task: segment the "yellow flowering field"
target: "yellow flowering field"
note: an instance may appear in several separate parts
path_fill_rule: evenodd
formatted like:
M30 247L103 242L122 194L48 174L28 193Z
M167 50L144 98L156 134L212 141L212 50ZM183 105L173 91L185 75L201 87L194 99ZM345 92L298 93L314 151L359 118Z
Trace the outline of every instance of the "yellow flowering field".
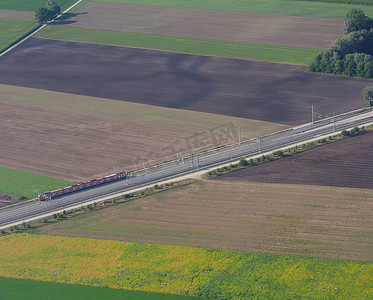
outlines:
M0 276L87 285L175 294L194 295L214 299L245 299L252 297L280 299L292 297L309 298L323 298L328 297L350 299L368 299L373 293L372 284L373 264L364 262L266 255L223 250L136 243L78 238L25 234L14 234L0 237Z

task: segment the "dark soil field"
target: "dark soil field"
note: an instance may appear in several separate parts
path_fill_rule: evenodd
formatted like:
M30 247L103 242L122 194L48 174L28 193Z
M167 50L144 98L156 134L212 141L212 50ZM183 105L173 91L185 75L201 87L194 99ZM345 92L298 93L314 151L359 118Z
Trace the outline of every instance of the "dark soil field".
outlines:
M254 167L241 170L217 177L213 180L221 180L227 182L243 181L273 183L296 184L301 184L360 188L373 189L373 158L372 154L373 144L373 133L369 133L361 136L350 138L346 140L319 147L293 156Z
M240 12L173 7L165 7L127 3L119 3L94 1L85 3L79 7L78 13L70 13L63 22L70 26L94 29L100 29L120 31L127 31L188 37L193 37L242 42L269 44L310 48L327 48L336 40L342 36L343 20L337 19L322 19L266 14L257 14L245 12Z
M309 122L311 118L311 105L314 105L315 111L322 114L340 113L359 108L365 105L361 95L361 90L373 83L369 80L305 73L305 67L300 66L234 59L191 55L102 45L70 42L31 38L13 51L0 59L0 83L91 96L115 99L167 107L214 113L292 125Z

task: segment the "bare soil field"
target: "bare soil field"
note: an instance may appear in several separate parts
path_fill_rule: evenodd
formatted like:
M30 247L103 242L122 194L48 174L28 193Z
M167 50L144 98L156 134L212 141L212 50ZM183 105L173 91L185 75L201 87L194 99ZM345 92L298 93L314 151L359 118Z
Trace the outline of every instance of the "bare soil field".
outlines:
M0 9L0 20L23 20L28 21L28 20L32 21L35 20L35 14L34 12L26 11L20 11L12 10Z
M16 195L9 194L1 192L0 193L0 208L10 205L18 203L18 201L17 201L20 197Z
M191 55L122 47L31 38L13 51L0 59L0 83L90 96L114 99L173 108L192 110L292 125L309 122L311 118L311 105L321 114L341 113L362 107L366 105L361 95L362 89L372 84L370 80L305 73L305 67L300 66L216 57Z
M245 12L240 12L173 7L165 7L127 3L95 2L87 2L80 6L76 13L69 13L62 22L75 27L121 31L127 31L188 37L193 37L252 43L269 44L310 48L327 48L336 40L343 36L343 20L337 19L325 19L267 14L257 14Z
M273 183L296 184L302 184L332 186L360 188L373 189L373 159L372 155L373 143L373 134L369 133L361 136L350 138L346 140L319 147L293 156L257 166L244 169L217 177L213 180L228 182L243 181Z
M224 181L205 181L119 205L50 225L39 228L36 233L46 234L76 236L104 239L179 245L238 250L252 252L285 255L295 255L373 261L372 243L373 209L373 190L297 185L270 184Z
M113 173L113 167L130 171L176 158L176 149L184 151L186 155L222 145L238 142L236 130L239 125L245 134L253 136L259 132L267 133L284 128L279 124L256 121L197 112L177 110L125 102L16 87L0 85L0 165L4 167L72 181L80 181Z

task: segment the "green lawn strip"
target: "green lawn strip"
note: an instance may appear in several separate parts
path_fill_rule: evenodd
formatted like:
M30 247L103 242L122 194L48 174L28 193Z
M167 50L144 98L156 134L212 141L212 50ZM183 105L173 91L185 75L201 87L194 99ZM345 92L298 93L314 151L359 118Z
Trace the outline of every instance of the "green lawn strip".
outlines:
M20 10L25 11L34 11L37 9L42 7L46 7L46 4L47 0L1 0L0 3L0 9ZM61 7L61 11L65 10L73 4L77 2L79 0L55 0L59 5Z
M143 291L204 297L210 299L368 299L371 294L371 275L373 271L373 264L355 261L268 255L225 250L219 250L189 247L114 241L56 236L21 234L14 234L0 237L0 276L33 279L56 282L99 286Z
M0 299L7 299L20 300L29 299L48 300L52 299L57 300L63 300L67 299L72 300L96 300L108 299L113 300L119 299L134 300L140 299L147 300L168 300L179 299L181 300L196 299L195 297L191 297L175 295L144 292L97 287L77 285L38 281L27 279L18 279L14 278L0 277L1 294Z
M18 195L27 199L33 199L33 186L37 189L39 193L49 191L68 186L69 186L75 183L58 179L47 177L40 175L29 173L19 171L0 167L0 192L11 194Z
M30 32L35 29L38 25L36 21L30 21L10 20L0 20L0 51L1 51L7 48L11 45L16 42L22 37Z
M219 10L238 11L258 13L288 15L321 18L344 18L348 11L353 8L362 8L368 16L373 17L373 7L357 5L342 4L305 1L283 0L229 0L206 0L204 1L196 0L124 0L88 0L91 1L99 1L116 2L142 4L191 8L210 9Z
M78 41L123 46L144 48L186 53L201 55L211 55L276 62L304 65L308 65L313 58L319 53L319 49L314 49L294 47L258 44L223 41L207 39L181 37L153 34L149 34L130 32L99 30L95 30L55 25L46 28L37 35L39 37L49 38L61 40Z

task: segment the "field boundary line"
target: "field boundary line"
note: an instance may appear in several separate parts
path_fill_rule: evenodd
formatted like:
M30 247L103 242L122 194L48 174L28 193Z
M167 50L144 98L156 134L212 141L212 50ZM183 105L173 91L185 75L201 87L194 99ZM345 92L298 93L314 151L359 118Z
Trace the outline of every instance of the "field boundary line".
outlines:
M19 41L10 47L6 49L2 52L0 53L0 57L11 51L18 46L24 42L51 23L55 20L59 18L84 0L79 0L64 11L59 15L50 21L42 25L27 35Z

